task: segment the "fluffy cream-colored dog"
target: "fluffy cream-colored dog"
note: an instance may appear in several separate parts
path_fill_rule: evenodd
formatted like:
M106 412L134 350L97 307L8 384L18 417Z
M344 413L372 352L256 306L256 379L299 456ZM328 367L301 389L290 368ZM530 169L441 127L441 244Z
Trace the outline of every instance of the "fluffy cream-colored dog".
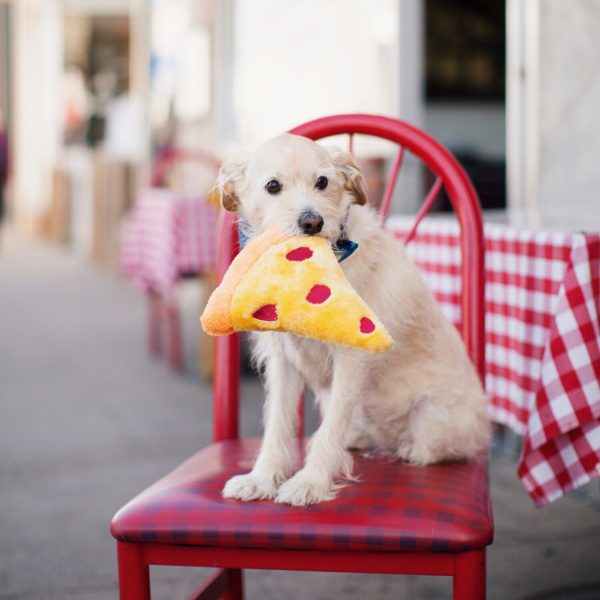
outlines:
M274 227L296 234L321 235L335 245L340 238L357 242L360 248L341 265L349 281L383 322L396 342L392 350L380 356L277 332L253 333L254 354L264 369L266 383L265 428L261 449L251 472L228 480L222 495L243 500L270 499L300 507L332 498L339 481L352 476L352 458L347 448L381 448L415 465L474 458L489 442L489 430L484 392L459 336L452 324L444 317L417 270L398 243L380 227L376 214L366 206L366 191L361 172L350 155L336 148L326 148L306 138L287 134L266 142L247 158L224 166L218 181L224 209L238 211L244 232L250 238ZM303 468L292 475L292 451L298 398L305 384L313 390L322 415L322 423L310 441Z

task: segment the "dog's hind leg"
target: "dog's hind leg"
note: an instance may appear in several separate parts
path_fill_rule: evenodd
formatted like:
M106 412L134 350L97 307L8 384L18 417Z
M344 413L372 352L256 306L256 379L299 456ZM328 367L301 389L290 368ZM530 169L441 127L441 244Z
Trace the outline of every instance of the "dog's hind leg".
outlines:
M372 450L376 445L370 434L365 430L353 425L348 432L347 437L346 448L353 450L362 450L360 451Z
M397 453L403 459L414 464L423 465L452 460L468 460L473 458L489 444L490 427L485 408L484 397L469 396L467 392L461 390L439 389L431 389L414 401L409 414L406 428L402 433Z
M359 407L356 407L354 413L351 423L348 428L345 447L354 450L369 450L375 447L375 443L372 437L366 430L362 422L362 412ZM331 391L328 387L327 389L320 389L315 391L315 400L320 412L321 420L324 418L331 395Z
M362 405L357 405L354 410L353 416L346 435L346 448L353 450L365 451L374 449L377 445L375 439L369 429L369 427L365 419Z

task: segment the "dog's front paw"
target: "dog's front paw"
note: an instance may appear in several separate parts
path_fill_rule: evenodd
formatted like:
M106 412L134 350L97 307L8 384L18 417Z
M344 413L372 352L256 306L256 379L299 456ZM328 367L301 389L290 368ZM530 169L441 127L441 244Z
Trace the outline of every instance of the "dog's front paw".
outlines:
M333 487L333 482L327 479L317 478L301 470L289 480L282 484L275 499L275 502L289 504L295 506L306 506L334 498Z
M276 482L276 478L272 476L267 476L248 473L249 474L235 476L228 480L223 489L222 494L224 498L235 498L240 500L247 501L262 499L273 499L277 494L278 487Z

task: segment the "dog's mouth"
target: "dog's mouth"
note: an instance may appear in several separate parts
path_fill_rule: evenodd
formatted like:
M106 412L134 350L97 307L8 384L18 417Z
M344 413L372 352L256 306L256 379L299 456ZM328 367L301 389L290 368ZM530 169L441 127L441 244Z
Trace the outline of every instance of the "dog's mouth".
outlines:
M295 236L320 237L325 239L329 242L330 246L338 261L341 262L354 253L358 247L358 243L355 242L346 238L344 227L340 225L338 237L333 238L325 232L321 231L318 233L307 233L301 230L297 227L292 228L291 234Z
M321 237L330 241L332 241L332 237L328 231L308 232L302 229L296 225L294 225L289 230L292 236L296 236L317 237Z
M329 229L326 230L325 228L318 232L311 233L303 230L296 225L290 228L291 235L296 236L315 237L319 237L324 239L328 241L333 248L340 237L332 233Z
M347 217L342 221L338 223L336 227L332 225L331 221L326 222L322 216L317 212L313 210L308 210L301 213L298 218L291 231L292 235L302 235L310 237L322 237L328 241L335 255L339 262L343 261L351 255L357 248L358 244L347 238L345 225L347 221Z
M289 229L290 234L294 236L320 237L328 241L335 255L339 262L343 261L351 255L358 247L357 243L347 238L345 230L345 222L339 223L337 228L333 228L326 226L331 223L326 223L319 214L322 223L317 227L318 231L307 231L307 227L302 227L300 217ZM248 241L257 235L250 226L247 220L240 215L237 222L239 238L241 247L244 247Z
M320 234L307 234L293 230L291 234L309 237L322 237L328 241L333 252L339 262L341 262L353 254L358 247L358 243L348 239L337 238L336 240L332 240L327 236Z

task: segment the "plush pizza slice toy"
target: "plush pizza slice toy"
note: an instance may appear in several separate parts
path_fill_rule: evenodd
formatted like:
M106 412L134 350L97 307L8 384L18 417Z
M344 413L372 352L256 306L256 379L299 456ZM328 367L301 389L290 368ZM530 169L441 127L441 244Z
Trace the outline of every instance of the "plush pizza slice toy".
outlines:
M374 352L386 352L394 343L383 325L348 282L328 241L320 237L291 236L274 231L269 231L250 242L233 261L220 285L210 297L201 319L204 332L213 335L226 335L242 330L283 331L323 341Z

